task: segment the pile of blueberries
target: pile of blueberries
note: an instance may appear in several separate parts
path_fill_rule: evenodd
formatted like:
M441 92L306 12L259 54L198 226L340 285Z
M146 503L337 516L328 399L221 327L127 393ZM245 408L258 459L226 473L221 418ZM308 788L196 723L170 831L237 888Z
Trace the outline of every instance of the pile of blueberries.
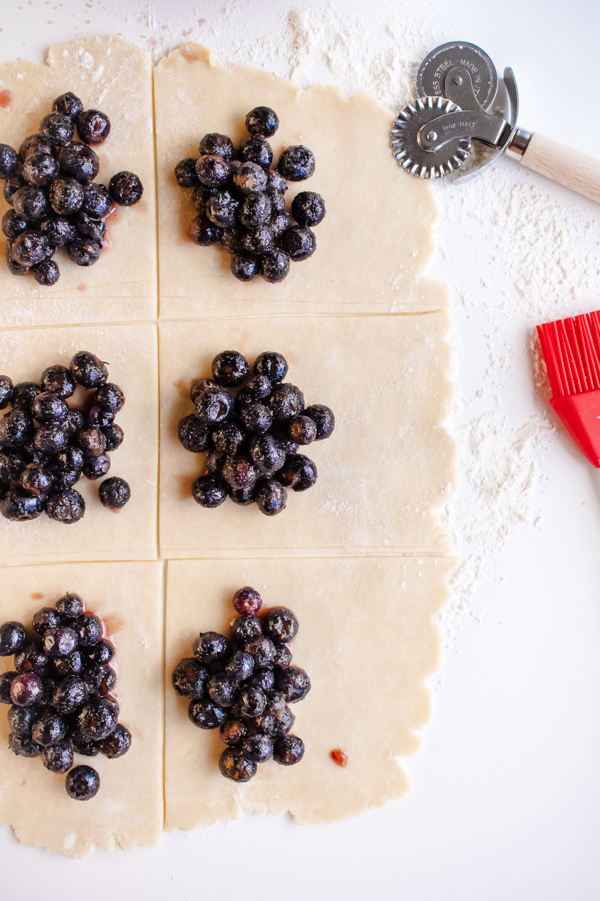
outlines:
M237 782L247 782L257 773L257 764L273 759L279 764L289 766L299 762L304 754L304 744L300 738L290 733L295 719L288 705L302 700L311 688L310 678L303 669L291 665L292 655L289 644L298 632L298 622L292 611L283 607L270 608L264 615L258 616L262 603L261 595L251 587L243 587L233 596L233 606L239 615L233 622L231 640L216 632L200 633L193 646L194 656L182 659L172 673L172 684L178 694L190 700L188 715L193 724L203 729L219 729L221 738L227 747L220 756L219 767L224 776Z
M12 406L0 419L0 511L5 518L14 521L34 520L44 512L53 520L67 524L78 522L85 514L85 500L74 487L82 475L91 480L98 480L108 473L111 464L109 453L122 443L124 435L114 418L125 402L125 397L118 385L108 382L108 367L91 352L81 351L74 355L68 367L58 364L44 370L39 383L24 382L14 385L8 376L0 375L0 410ZM105 507L118 510L130 499L130 487L124 479L108 478L99 485L99 498ZM67 401L79 385L91 392L85 410L69 406Z
M199 214L191 222L189 231L193 242L203 246L219 243L231 256L231 271L241 281L250 281L260 273L267 282L280 282L288 275L291 261L301 261L310 257L316 248L316 238L311 228L323 220L326 211L323 197L316 192L304 191L297 194L291 204L291 215L285 208L286 181L299 182L311 177L315 170L315 156L305 145L291 145L281 152L276 169L272 169L273 150L267 139L277 132L280 120L270 107L260 106L248 112L245 122L250 137L242 142L235 157L234 144L228 136L212 132L204 136L199 145L200 158L189 157L180 161L175 168L176 181L183 187L193 188L192 201Z
M201 507L212 508L220 506L228 496L237 504L245 506L255 503L263 514L271 516L282 512L286 505L288 487L296 492L307 490L317 481L317 468L310 458L298 452L298 446L329 438L336 422L330 407L317 404L306 407L303 393L296 386L283 381L288 371L288 365L284 357L275 351L259 354L254 364L254 374L249 378L249 363L240 352L224 351L212 360L212 378L199 378L192 383L189 394L196 411L182 418L178 425L179 440L185 449L194 453L208 452L206 460L207 473L196 479L192 486L192 497ZM239 388L235 396L231 389Z
M21 623L13 621L0 625L0 657L14 656L14 670L0 674L0 702L8 704L9 747L16 755L31 758L40 756L46 768L53 773L66 773L66 791L73 799L82 800L92 798L100 789L100 777L96 770L88 765L73 766L75 752L90 758L102 752L109 760L123 756L131 746L131 733L118 722L119 706L112 695L118 678L110 663L115 653L114 646L103 638L104 630L102 620L94 614L86 613L82 599L76 594L65 594L53 607L44 607L35 613L32 621L33 641Z
M128 171L122 171L111 177L108 188L94 181L99 172L99 158L90 145L100 144L108 137L111 126L109 118L97 109L84 110L82 102L75 94L68 92L54 99L52 111L41 120L38 133L26 137L17 151L5 144L0 144L0 178L4 179L4 197L11 207L2 220L2 229L8 240L6 259L10 272L15 275L25 275L32 272L39 285L48 286L56 284L60 275L59 267L52 258L57 248L64 247L70 259L79 266L90 266L98 261L106 233L105 221L113 208L113 202L123 206L131 206L141 200L143 188L138 176ZM75 140L75 131L80 140Z

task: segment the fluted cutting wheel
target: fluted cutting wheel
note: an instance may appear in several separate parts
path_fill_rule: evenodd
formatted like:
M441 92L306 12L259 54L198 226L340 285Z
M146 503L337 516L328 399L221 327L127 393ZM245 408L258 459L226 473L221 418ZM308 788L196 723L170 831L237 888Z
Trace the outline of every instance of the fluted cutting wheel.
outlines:
M423 149L418 138L421 128L430 121L446 113L461 110L458 106L446 98L435 96L426 96L418 99L403 109L394 121L391 135L392 151L399 165L416 177L433 179L446 176L458 169L468 155L471 145L470 138L454 138L438 150L430 151Z

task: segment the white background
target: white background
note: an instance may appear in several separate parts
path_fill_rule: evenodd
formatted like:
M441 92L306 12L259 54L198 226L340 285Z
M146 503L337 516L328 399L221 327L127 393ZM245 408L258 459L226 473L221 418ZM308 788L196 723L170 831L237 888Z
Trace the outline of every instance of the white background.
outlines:
M435 688L435 711L421 750L405 762L414 787L406 799L342 824L299 828L287 817L271 819L250 816L190 834L165 835L159 847L130 853L97 851L87 861L67 861L19 844L7 828L0 833L0 897L59 899L76 889L88 899L142 897L152 899L220 898L369 899L377 896L418 901L517 901L528 899L592 901L600 896L600 475L575 453L563 436L555 432L541 454L544 489L534 496L541 523L534 529L526 524L496 557L492 574L478 583L476 602L483 615L469 619L445 652L441 677ZM600 156L600 125L597 66L600 13L596 0L508 0L496 4L464 0L436 6L436 44L456 37L481 44L499 66L513 65L520 88L522 125ZM88 34L117 33L125 20L133 31L149 6L131 4L6 1L0 12L0 63L21 55L41 62L48 45ZM246 15L245 32L260 35L279 27L288 3L239 1L236 18L224 14L218 1L205 0L198 6L165 0L156 4L153 23L206 20L213 28L213 43L227 50L237 39L241 13ZM443 220L440 227L448 255L437 260L435 270L459 289L476 293L480 278L489 277L486 253L494 240L493 223L482 237L466 241ZM517 423L537 412L524 348L532 325L516 299L502 339L515 348L515 364L508 374L503 399ZM455 323L461 396L485 384L484 318L456 304ZM395 7L380 0L346 3L340 0L331 8L363 16L366 30L382 29ZM575 308L566 297L563 315L600 307L600 297L585 285ZM597 225L599 209L581 200L581 212L593 225L587 251L598 259ZM544 184L560 204L580 203L571 194ZM33 816L53 816L41 800ZM432 21L431 0L422 4L423 18Z

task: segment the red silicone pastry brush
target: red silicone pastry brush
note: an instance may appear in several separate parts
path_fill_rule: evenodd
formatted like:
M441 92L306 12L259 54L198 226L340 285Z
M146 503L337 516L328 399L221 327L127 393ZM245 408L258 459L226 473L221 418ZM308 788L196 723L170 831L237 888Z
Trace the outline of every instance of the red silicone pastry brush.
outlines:
M594 466L600 468L600 310L590 313L541 325L537 329L552 390L552 406L583 453Z

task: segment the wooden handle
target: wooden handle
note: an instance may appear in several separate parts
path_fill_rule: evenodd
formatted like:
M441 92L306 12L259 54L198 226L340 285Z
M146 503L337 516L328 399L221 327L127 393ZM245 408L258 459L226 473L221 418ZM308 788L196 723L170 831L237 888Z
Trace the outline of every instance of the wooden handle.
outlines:
M580 152L567 147L534 132L527 147L520 160L523 165L595 201L600 203L600 161Z

